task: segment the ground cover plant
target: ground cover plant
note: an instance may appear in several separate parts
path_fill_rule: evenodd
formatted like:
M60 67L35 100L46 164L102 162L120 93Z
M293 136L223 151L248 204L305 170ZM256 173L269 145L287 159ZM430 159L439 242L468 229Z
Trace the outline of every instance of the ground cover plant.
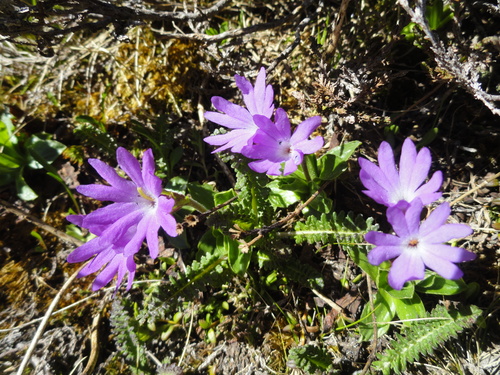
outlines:
M499 124L498 21L500 9L496 2L416 1L189 1L181 2L7 1L0 8L1 63L0 170L0 262L0 372L7 374L323 374L494 374L500 372L499 285Z

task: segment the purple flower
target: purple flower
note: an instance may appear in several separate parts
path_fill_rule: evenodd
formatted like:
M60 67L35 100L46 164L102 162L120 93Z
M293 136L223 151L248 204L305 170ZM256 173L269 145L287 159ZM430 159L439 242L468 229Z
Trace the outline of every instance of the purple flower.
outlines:
M298 125L293 135L291 133L290 123L286 113L283 109L278 108L275 116L276 122L274 123L267 117L260 115L254 115L254 122L260 127L253 139L254 144L246 146L242 150L242 154L250 158L260 160L249 163L249 167L253 170L260 173L266 173L270 175L287 175L294 172L301 163L305 154L311 154L319 150L323 145L324 141L322 137L318 136L311 140L308 139L311 134L321 123L321 117L317 116L309 118Z
M429 149L423 147L417 154L416 147L408 137L403 144L398 170L394 161L394 157L393 150L387 142L382 142L378 151L378 158L379 166L361 157L359 159L359 163L361 167L360 176L361 181L367 190L362 191L367 195L379 203L389 207L395 205L402 200L410 202L419 197L424 205L431 203L440 198L442 194L437 191L441 186L443 179L441 171L436 171L428 182L424 184L429 172L431 165L431 155Z
M82 271L80 275L86 275L96 271L104 265L109 262L101 279L96 279L96 285L102 286L99 280L108 282L116 272L120 282L126 270L129 272L129 283L135 269L133 257L140 249L145 238L152 258L158 257L158 230L162 227L169 236L176 237L176 222L171 212L175 203L173 199L162 195L161 180L154 174L155 166L152 152L150 148L144 153L142 171L138 160L131 155L128 151L121 147L116 150L119 167L130 177L132 181L120 177L114 169L98 159L88 159L99 175L110 184L104 185L95 184L78 186L77 191L82 194L98 200L116 202L99 209L87 215L69 215L66 219L75 224L88 229L98 237L75 249L68 257L68 261L72 263L84 261L97 254L96 258Z
M387 217L394 230L395 235L388 234L372 231L365 235L366 241L377 246L368 253L368 259L371 264L378 265L384 261L396 258L392 264L388 277L389 284L392 288L400 290L406 281L424 279L425 266L447 279L457 279L462 277L463 273L455 263L473 260L477 255L462 248L450 246L443 243L451 240L467 236L472 233L472 229L466 224L445 224L450 212L450 205L446 202L440 205L430 214L426 220L420 223L420 219L424 203L419 199L414 199L411 204L405 203L404 210L398 205L391 207L387 210Z
M259 114L270 119L274 111L273 96L273 89L271 85L265 85L266 73L264 68L261 68L255 83L255 87L245 78L239 75L235 75L236 84L242 93L244 102L247 108L234 104L223 98L218 96L212 97L212 103L215 108L223 113L209 111L205 113L205 118L209 120L232 130L227 133L223 134L206 137L204 141L211 145L222 146L211 152L213 153L222 151L228 149L235 153L239 153L243 147L250 143L258 128L253 119L253 115Z
M106 285L117 275L116 291L119 287L126 273L128 274L126 290L129 290L132 284L135 275L136 265L133 254L125 257L124 248L137 228L130 228L130 230L122 237L109 244L101 243L101 237L96 237L73 251L67 258L68 262L72 263L76 263L85 261L96 255L79 273L77 277L84 277L89 275L98 271L106 265L99 275L96 278L92 286L92 290L95 291ZM73 215L71 221L75 224L80 225L84 215ZM96 235L102 234L99 227L95 227Z

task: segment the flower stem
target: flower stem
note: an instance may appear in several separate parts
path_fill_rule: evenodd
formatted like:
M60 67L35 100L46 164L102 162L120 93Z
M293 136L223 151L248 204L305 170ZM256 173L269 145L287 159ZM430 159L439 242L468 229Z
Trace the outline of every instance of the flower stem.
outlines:
M307 181L311 181L311 177L309 171L306 160L305 156L301 164L302 166L303 172L305 177Z

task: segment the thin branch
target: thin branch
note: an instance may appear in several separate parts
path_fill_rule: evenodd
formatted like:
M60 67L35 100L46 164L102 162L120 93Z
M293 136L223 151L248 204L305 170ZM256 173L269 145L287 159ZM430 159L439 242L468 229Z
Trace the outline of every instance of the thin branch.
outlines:
M273 21L254 25L239 29L231 30L215 35L210 35L199 33L182 34L170 32L165 32L159 29L151 29L155 32L159 35L159 39L168 39L191 40L206 43L216 43L226 39L234 38L264 30L272 29L282 25L290 19L290 16Z
M260 236L282 226L286 224L296 216L298 216L302 210L308 206L330 183L332 181L327 181L308 199L304 203L299 205L295 210L290 213L284 218L275 223L265 227L259 228L254 229L249 231L241 232L241 236L246 237L254 234L258 234Z
M469 190L451 202L450 206L456 205L455 204L462 200L467 196L482 188L495 179L499 177L500 177L500 171L493 176L489 178L488 178L480 184L473 188L474 189Z
M6 201L0 199L0 206L4 207L5 211L12 213L16 215L20 218L28 221L37 226L45 231L54 235L66 242L72 243L76 246L80 246L85 243L69 235L64 232L53 227L45 223L39 219L34 216L24 212Z
M438 66L448 72L471 94L477 99L481 101L494 114L500 116L500 109L492 102L499 101L500 96L487 93L482 89L479 81L480 75L474 60L470 56L464 64L459 60L460 56L454 51L447 49L444 45L431 30L425 16L425 0L417 0L415 8L411 8L407 0L397 0L401 6L410 16L413 22L418 24L431 44L430 48L433 52Z
M61 288L52 301L43 318L25 354L16 374L17 375L23 375L26 367L40 338L44 331L52 314L60 299L64 293L66 291L77 276L80 271L86 266L88 262L85 262L78 270L71 275Z

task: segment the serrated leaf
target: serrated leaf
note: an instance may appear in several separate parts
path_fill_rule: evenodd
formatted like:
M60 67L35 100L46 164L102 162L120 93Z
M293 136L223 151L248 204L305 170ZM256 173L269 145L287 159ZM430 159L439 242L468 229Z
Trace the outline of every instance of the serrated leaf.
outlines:
M434 349L459 333L465 328L471 327L481 314L481 310L473 305L465 307L463 306L456 310L452 309L448 311L443 305L437 305L431 313L426 315L425 319L420 320L413 323L400 334L396 335L396 340L391 343L392 348L387 349L384 353L377 354L379 360L372 363L373 367L381 371L386 375L394 373L399 374L406 369L408 362L413 362L423 355L432 353Z

